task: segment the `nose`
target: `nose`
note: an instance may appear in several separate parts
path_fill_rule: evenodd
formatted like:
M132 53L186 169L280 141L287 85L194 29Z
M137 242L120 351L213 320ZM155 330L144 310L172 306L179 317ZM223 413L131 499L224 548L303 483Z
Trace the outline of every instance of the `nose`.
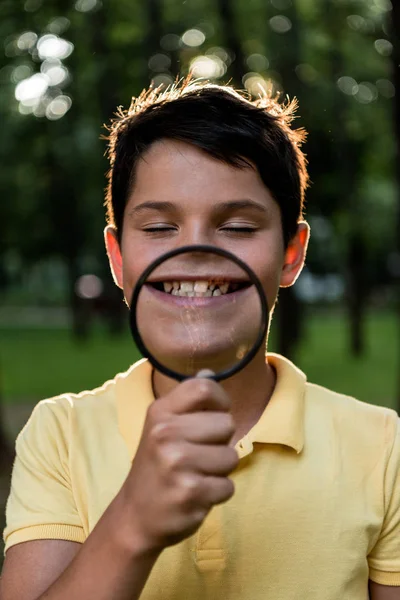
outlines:
M213 238L211 230L206 224L199 222L194 222L189 224L182 230L182 234L177 238L178 246L189 245L213 245Z

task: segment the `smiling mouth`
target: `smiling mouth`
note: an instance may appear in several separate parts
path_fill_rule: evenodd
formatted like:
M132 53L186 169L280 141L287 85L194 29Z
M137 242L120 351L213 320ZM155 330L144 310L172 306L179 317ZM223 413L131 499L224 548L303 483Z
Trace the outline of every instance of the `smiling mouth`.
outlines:
M152 282L148 282L150 286L159 291L172 296L201 298L208 297L216 297L230 294L237 291L247 288L252 284L248 281L220 281L214 280L197 280L193 281L183 280L168 280Z

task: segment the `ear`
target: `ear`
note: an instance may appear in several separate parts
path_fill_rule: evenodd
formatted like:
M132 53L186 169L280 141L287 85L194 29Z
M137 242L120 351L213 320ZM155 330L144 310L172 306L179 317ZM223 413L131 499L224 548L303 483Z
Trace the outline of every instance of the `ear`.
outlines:
M107 225L104 231L105 244L112 274L115 284L123 290L123 279L122 256L120 246L117 237L117 232L115 227L111 225Z
M295 235L290 241L285 253L285 258L280 281L280 287L289 287L294 284L301 272L304 265L310 233L310 228L307 222L303 221L298 224L297 231Z

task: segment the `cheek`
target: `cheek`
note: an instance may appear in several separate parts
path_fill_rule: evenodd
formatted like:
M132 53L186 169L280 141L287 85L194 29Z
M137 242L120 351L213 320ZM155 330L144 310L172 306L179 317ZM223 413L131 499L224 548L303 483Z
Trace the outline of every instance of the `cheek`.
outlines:
M140 276L148 263L144 260L143 252L133 244L131 240L126 240L122 239L121 247L122 251L123 265L122 273L123 281L123 290L126 302L130 305L133 290Z
M275 303L279 288L282 270L284 262L284 251L282 242L279 239L270 244L266 244L263 249L260 247L256 257L255 256L254 270L261 281L270 310Z

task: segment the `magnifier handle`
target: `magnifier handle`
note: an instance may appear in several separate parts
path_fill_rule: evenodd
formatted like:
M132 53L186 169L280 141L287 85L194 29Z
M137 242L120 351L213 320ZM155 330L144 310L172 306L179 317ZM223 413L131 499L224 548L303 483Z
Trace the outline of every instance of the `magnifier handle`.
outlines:
M195 376L195 378L203 378L214 379L216 375L216 373L210 369L201 369Z

